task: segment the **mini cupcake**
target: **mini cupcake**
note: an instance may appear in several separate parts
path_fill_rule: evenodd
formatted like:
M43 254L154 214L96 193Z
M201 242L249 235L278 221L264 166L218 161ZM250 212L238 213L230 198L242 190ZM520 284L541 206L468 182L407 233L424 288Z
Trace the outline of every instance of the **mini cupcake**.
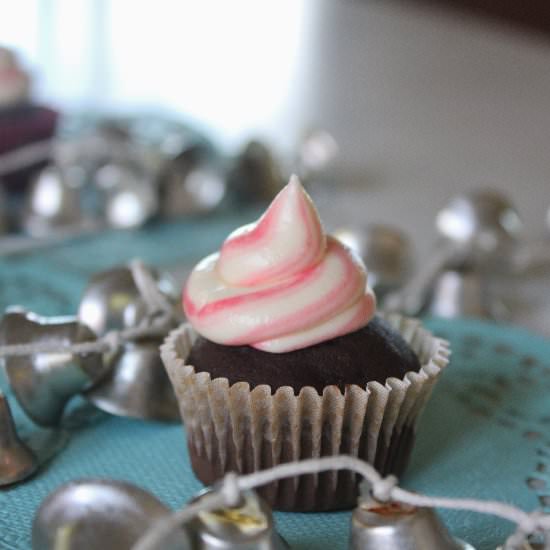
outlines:
M211 484L229 471L248 473L293 460L346 453L370 461L383 473L403 473L413 444L416 421L448 357L447 343L432 336L418 321L397 316L375 315L376 300L367 283L367 272L361 261L338 240L324 234L316 209L297 179L293 177L258 221L234 231L223 244L220 252L203 259L192 272L183 291L183 304L189 323L171 333L160 351L175 390L186 429L189 453L195 474L204 484ZM330 472L287 479L261 488L264 497L277 509L308 511L344 509L355 506L358 480L349 472Z

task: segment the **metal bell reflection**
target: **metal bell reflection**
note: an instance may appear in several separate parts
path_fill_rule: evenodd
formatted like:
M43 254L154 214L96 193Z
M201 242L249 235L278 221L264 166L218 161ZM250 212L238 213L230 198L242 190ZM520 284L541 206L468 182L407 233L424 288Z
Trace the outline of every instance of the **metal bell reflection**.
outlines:
M111 227L128 229L142 226L146 222L156 213L158 206L157 191L153 183L153 176L147 173L143 166L133 165L129 163L111 163L103 166L95 173L94 178L95 185L105 194L104 216Z
M368 268L368 284L374 289L378 299L382 298L389 292L398 288L403 284L410 274L412 262L412 246L406 235L399 229L393 226L377 224L370 224L365 226L349 226L336 229L332 234L359 255L363 260Z
M42 238L60 228L80 224L82 220L82 214L80 206L80 188L69 185L62 171L58 168L51 166L45 168L34 178L29 191L24 209L22 225L25 231L30 235Z
M206 213L216 208L224 198L226 191L226 185L218 159L204 146L197 144L193 144L179 154L168 163L161 178L161 216L171 218Z
M477 318L493 319L497 316L495 310L495 304L491 303L487 279L480 273L467 268L458 270L445 270L435 280L431 296L426 307L426 312L431 315L446 318L470 317Z
M350 550L378 550L382 548L389 550L475 550L472 546L451 536L442 522L431 508L421 508L395 503L380 503L369 496L361 497L358 507L352 512L350 546Z
M77 355L66 352L51 352L20 356L8 356L4 358L5 369L11 386L21 406L32 420L41 426L52 426L57 424L60 420L67 402L74 396L92 385L104 372L104 366L100 352ZM56 343L63 346L96 340L95 335L88 327L72 317L43 317L13 307L6 312L0 324L0 343L4 345L19 344Z
M6 202L6 198L4 190L4 184L0 178L0 236L8 230L8 210Z
M285 183L281 167L268 147L260 141L251 140L238 155L234 161L233 166L229 171L228 178L228 186L240 201L245 202L265 201L270 200L281 190Z
M18 437L9 405L4 395L0 390L0 487L21 481L34 473L38 466L38 462L33 452Z
M339 146L335 138L328 131L321 129L310 129L304 135L298 145L296 163L296 170L301 180L307 183L329 169L335 162L340 152Z
M153 495L129 483L111 480L90 479L70 482L62 486L46 498L36 513L32 529L32 546L33 550L117 550L131 550L134 545L155 522L170 515L170 510ZM178 530L170 535L163 543L163 550L187 550L191 548L184 530Z
M86 392L85 397L99 408L112 414L145 419L153 419L167 421L179 421L180 417L177 402L172 387L160 358L159 348L164 337L149 337L149 338L127 343L116 353L105 358L110 368L106 376ZM119 267L95 275L91 280L82 297L78 313L79 319L95 331L99 337L111 330L120 330L131 327L135 327L143 321L148 313L144 298L129 267ZM159 290L174 307L174 319L182 315L175 284L165 275L159 275L152 271L147 270L156 282Z
M289 548L288 544L282 539L275 529L271 509L254 491L244 491L241 502L237 507L227 508L206 512L201 512L184 527L194 542L193 548L197 550L285 550ZM196 498L193 502L200 500L208 491Z

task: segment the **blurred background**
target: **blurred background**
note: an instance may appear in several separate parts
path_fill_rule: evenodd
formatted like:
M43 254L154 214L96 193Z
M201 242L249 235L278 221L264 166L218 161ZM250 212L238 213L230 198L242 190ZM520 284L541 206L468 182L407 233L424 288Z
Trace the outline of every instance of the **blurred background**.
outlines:
M527 222L534 232L543 220L546 206L542 194L548 191L549 156L546 151L550 130L550 37L540 31L549 15L545 2L494 2L435 2L291 0L258 3L251 0L205 1L55 0L1 0L0 43L17 50L26 69L33 73L33 95L64 113L76 110L135 112L146 110L182 118L205 132L227 152L236 151L249 137L263 137L284 154L291 154L304 131L314 126L329 130L338 142L346 172L339 181L383 186L399 219L412 205L422 210L445 200L449 187L467 187L483 183L504 187L528 215ZM400 207L394 189L414 200ZM372 201L386 205L374 190Z
M88 217L117 227L138 227L152 218L183 217L251 204L265 204L294 171L299 174L314 197L327 226L390 224L411 242L417 266L433 256L434 244L448 230L437 226L438 214L453 198L493 190L522 223L512 238L541 244L547 256L550 231L550 10L547 3L480 0L421 1L251 0L214 1L46 0L1 1L0 43L16 54L18 67L30 76L30 89L23 102L7 104L0 112L0 143L9 142L0 158L0 179L11 180L19 162L35 161L44 154L57 170L37 178L34 170L6 186L18 196L25 222L13 222L14 200L8 196L7 228L40 237L85 218L59 215L67 188L85 190L92 179L96 195L86 190ZM28 113L30 103L54 112L49 128L33 138L38 112ZM9 143L14 127L31 127L18 144ZM12 156L27 141L41 147Z

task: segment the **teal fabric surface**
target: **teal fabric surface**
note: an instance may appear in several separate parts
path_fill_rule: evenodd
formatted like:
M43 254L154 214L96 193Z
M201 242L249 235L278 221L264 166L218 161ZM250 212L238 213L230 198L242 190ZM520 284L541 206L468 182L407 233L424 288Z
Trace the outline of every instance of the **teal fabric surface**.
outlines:
M452 341L453 361L438 385L422 419L411 466L400 484L426 494L493 499L509 502L530 510L540 505L550 512L550 342L518 328L467 320L447 321L432 319L427 321L432 330ZM103 477L127 480L153 492L170 507L179 507L201 489L190 469L181 426L116 418L96 411L77 398L67 414L61 435L38 429L25 418L3 380L20 431L44 458L63 445L62 451L45 463L33 479L9 489L0 489L0 550L29 549L33 515L42 500L63 482L84 477ZM80 295L90 274L136 257L159 266L193 261L215 248L231 229L255 216L249 211L240 214L157 226L135 233L112 232L93 239L85 239L29 256L0 260L0 307L19 304L44 315L75 313ZM294 549L345 549L348 543L349 512L318 514L275 514L279 530ZM512 529L510 523L468 512L441 512L452 533L482 550L494 549Z

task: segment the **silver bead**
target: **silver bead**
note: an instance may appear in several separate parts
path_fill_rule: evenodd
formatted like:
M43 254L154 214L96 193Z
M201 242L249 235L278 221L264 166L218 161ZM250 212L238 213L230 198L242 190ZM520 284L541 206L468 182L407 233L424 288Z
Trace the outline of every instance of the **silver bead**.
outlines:
M41 426L53 426L59 423L67 402L75 395L89 387L105 373L101 353L90 353L78 355L67 352L32 353L22 356L8 356L4 358L5 369L10 384L20 405L32 420ZM0 324L0 344L6 345L17 344L54 343L63 346L96 340L92 331L73 317L42 317L18 308L11 308L5 314Z
M23 442L18 436L16 430L10 408L6 398L2 392L0 392L0 486L8 485L22 480L28 477L34 473L38 466L38 461L34 454Z

